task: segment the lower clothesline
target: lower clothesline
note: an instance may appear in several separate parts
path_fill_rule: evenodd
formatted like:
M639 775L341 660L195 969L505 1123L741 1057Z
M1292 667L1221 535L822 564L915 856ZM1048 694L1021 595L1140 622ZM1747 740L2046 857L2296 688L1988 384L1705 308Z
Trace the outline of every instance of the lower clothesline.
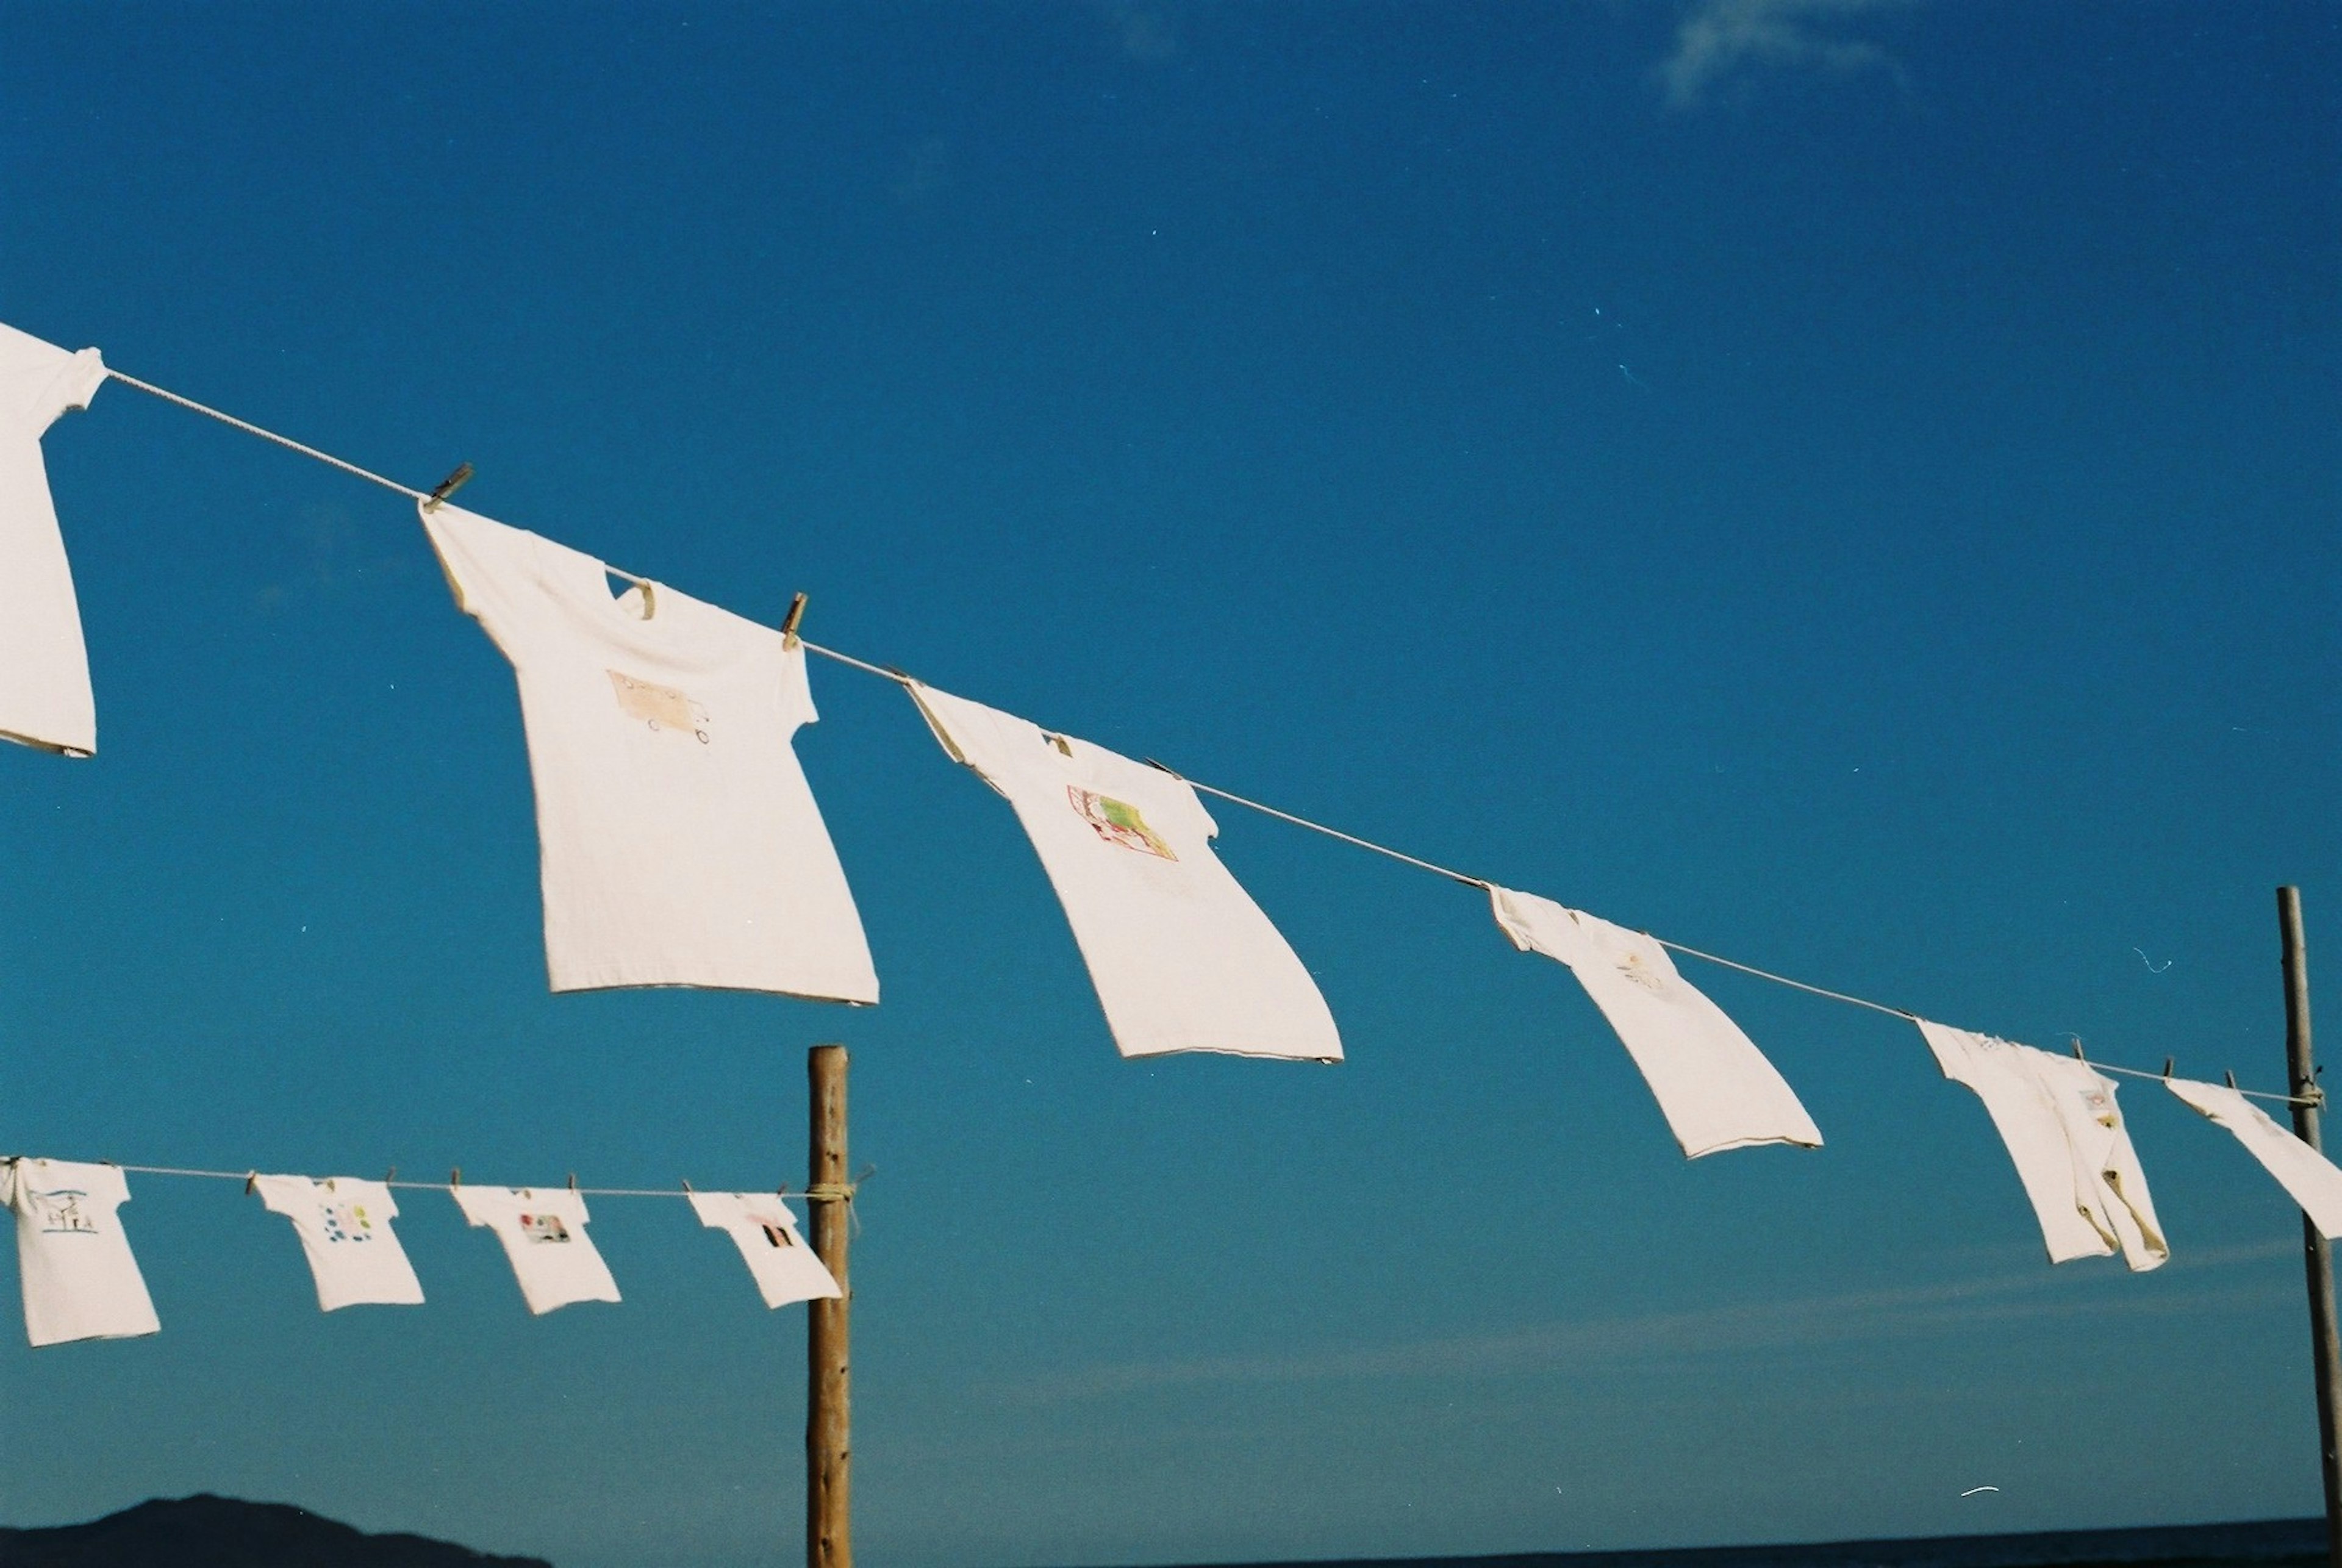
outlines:
M130 1174L232 1181L249 1183L263 1173L255 1170L233 1171L114 1163L115 1168ZM676 1189L644 1189L579 1186L573 1180L557 1189L541 1185L514 1190L563 1190L586 1196L609 1197L690 1198L696 1192L688 1183ZM811 1203L852 1202L861 1178L851 1183L816 1183L799 1193L779 1188L776 1194L786 1200ZM383 1185L395 1189L453 1192L466 1184L459 1181L441 1183L395 1179L395 1175L385 1180Z
M334 455L108 367L109 378L424 504L431 505L471 475L470 464L463 464L435 491L415 489ZM1461 884L1495 892L1498 884L1191 778L1150 757L1146 762L1205 794ZM1644 933L1665 948L1772 983L1917 1024L1920 1016L1909 1011L1798 980ZM901 669L872 663L795 635L794 614L787 632L806 651L908 687L916 682ZM2239 1089L2253 1099L2317 1107L2325 1103L2321 1088L2311 1084L2305 1094ZM2167 1079L2171 1074L2114 1065L2083 1056L2077 1040L2076 1054L2098 1070L2142 1079ZM686 1191L577 1189L614 1196L685 1196ZM155 1173L245 1178L247 1174L171 1171ZM393 1183L417 1187L445 1186L442 1183ZM616 574L640 583L633 574L608 568Z

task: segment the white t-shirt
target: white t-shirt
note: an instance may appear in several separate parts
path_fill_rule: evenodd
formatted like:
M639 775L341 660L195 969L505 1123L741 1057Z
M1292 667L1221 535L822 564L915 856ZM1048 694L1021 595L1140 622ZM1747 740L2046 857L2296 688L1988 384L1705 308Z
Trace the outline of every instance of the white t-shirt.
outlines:
M425 1300L419 1282L390 1223L399 1212L385 1183L344 1176L316 1180L298 1174L266 1174L255 1177L254 1185L267 1210L291 1219L313 1273L322 1311L331 1312L352 1304L421 1304Z
M666 984L731 988L865 1004L877 1001L877 984L857 911L816 802L790 746L795 729L816 719L801 647L786 647L780 634L656 584L612 596L602 562L539 536L445 505L421 514L463 610L475 617L515 668L535 795L548 965L553 991Z
M2193 1109L2231 1132L2304 1211L2321 1233L2329 1239L2342 1239L2342 1171L2236 1089L2196 1081L2165 1079L2166 1088Z
M2147 1186L2116 1103L2117 1084L2082 1061L1986 1035L1919 1020L1918 1026L1947 1078L1969 1087L1983 1102L2008 1152L2039 1223L2051 1262L2122 1253L2130 1269L2143 1273L2167 1261L2169 1250L2155 1213Z
M0 738L76 755L91 755L95 745L94 704L76 596L47 478L39 438L62 413L85 406L106 375L97 350L67 351L0 325Z
M1664 948L1650 937L1536 895L1492 887L1491 901L1496 922L1520 950L1536 952L1566 964L1617 1034L1651 1089L1675 1136L1687 1157L1755 1144L1782 1144L1817 1148L1823 1138L1792 1089L1743 1032L1707 997L1682 978Z
M800 1301L839 1298L842 1293L833 1276L798 1233L794 1216L777 1193L689 1193L691 1204L705 1227L728 1232L746 1263L768 1309Z
M15 1214L25 1316L29 1343L36 1347L83 1339L135 1337L159 1332L159 1320L115 1209L130 1198L124 1173L116 1166L25 1158L9 1161L0 1179Z
M507 1255L530 1312L538 1315L580 1301L619 1302L619 1292L604 1261L585 1231L589 1218L582 1195L565 1189L538 1190L456 1186L452 1194L471 1225L493 1229Z
M1334 1022L1313 981L1289 945L1210 849L1218 829L1187 784L1169 774L989 707L913 683L909 692L948 754L975 771L1011 803L1059 897L1122 1055L1132 1057L1190 1051L1321 1061L1340 1060L1342 1050Z

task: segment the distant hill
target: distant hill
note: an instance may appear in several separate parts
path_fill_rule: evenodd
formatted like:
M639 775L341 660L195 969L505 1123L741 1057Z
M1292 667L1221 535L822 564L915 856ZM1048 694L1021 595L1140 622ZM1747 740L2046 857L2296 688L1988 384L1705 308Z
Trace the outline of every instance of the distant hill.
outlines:
M552 1568L544 1559L486 1555L455 1544L404 1533L369 1534L294 1506L200 1494L183 1499L150 1501L88 1523L48 1528L0 1528L0 1568Z

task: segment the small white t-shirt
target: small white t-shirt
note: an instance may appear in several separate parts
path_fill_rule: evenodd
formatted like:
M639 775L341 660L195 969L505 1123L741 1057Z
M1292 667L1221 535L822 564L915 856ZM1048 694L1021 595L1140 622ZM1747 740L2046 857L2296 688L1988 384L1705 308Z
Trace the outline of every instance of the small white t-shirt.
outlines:
M914 683L909 692L947 753L976 772L1011 803L1059 897L1122 1056L1194 1051L1316 1061L1339 1061L1343 1052L1332 1016L1310 975L1286 942L1210 849L1217 827L1184 780L1080 740L1044 731L1026 720Z
M25 1318L29 1343L36 1347L84 1339L135 1337L159 1332L159 1321L115 1210L130 1198L125 1177L117 1166L21 1157L8 1162L0 1178L15 1221Z
M263 1174L253 1180L266 1210L290 1218L312 1271L322 1311L331 1312L352 1304L421 1304L425 1298L418 1280L390 1223L399 1212L385 1183L345 1176L316 1179L296 1174Z
M616 1303L621 1299L614 1279L586 1231L589 1214L581 1194L566 1189L537 1190L455 1186L451 1192L471 1226L491 1228L503 1246L531 1313L543 1314L573 1303L594 1301Z
M2182 1102L2231 1133L2295 1200L2321 1233L2330 1240L2342 1238L2342 1171L2236 1089L2197 1081L2165 1079L2166 1087Z
M1567 965L1617 1034L1656 1099L1686 1157L1766 1143L1820 1147L1822 1136L1793 1090L1743 1032L1711 1000L1681 977L1664 948L1652 938L1534 894L1491 888L1495 920L1520 950L1538 952Z
M85 406L107 374L96 348L69 352L0 325L0 738L75 755L93 754L95 746L94 703L76 596L45 471L40 436L61 414Z
M1946 1077L1969 1087L1983 1102L2007 1148L2041 1227L2051 1262L2122 1253L2128 1268L2140 1273L2161 1265L2170 1253L2116 1100L2117 1084L2082 1061L1975 1033L1918 1020L1918 1026Z
M778 1194L759 1193L691 1193L688 1197L704 1226L728 1232L746 1263L769 1309L796 1302L840 1297L842 1293L833 1276L800 1235L793 1215Z
M857 911L816 804L791 748L793 732L816 719L801 646L787 647L781 634L656 584L613 595L601 561L526 532L444 504L420 514L462 608L477 619L515 669L535 797L548 968L553 991L666 985L732 988L863 1004L877 1001L877 983Z

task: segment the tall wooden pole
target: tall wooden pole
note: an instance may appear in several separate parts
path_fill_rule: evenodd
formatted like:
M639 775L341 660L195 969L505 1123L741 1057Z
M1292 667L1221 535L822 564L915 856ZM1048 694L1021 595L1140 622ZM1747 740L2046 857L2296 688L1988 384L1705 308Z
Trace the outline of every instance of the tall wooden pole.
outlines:
M2305 1213L2302 1223L2321 1444L2329 1568L2342 1568L2342 1454L2337 1454L2337 1406L2342 1403L2342 1343L2337 1343L2336 1295L2328 1242ZM2298 890L2287 885L2277 890L2286 1001L2289 1093L2297 1098L2292 1109L2296 1133L2314 1150L2321 1147L2304 931Z
M813 1247L843 1292L839 1298L809 1303L806 1448L807 1568L852 1568L850 1514L850 1398L848 1237L851 1193L847 1174L846 1095L847 1051L842 1044L821 1044L810 1050L809 1224Z

